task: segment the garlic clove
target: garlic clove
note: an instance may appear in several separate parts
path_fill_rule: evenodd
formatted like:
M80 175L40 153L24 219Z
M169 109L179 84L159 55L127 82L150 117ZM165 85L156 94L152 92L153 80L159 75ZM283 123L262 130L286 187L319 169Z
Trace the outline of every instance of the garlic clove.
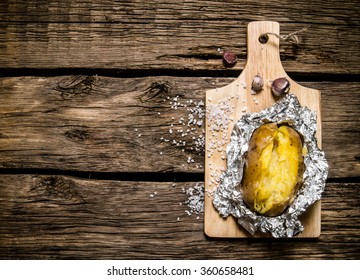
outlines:
M264 82L262 77L259 75L255 75L255 76L252 82L251 89L256 93L257 93L263 89Z
M234 66L236 64L237 60L237 56L233 53L229 51L225 51L223 54L223 60L225 65L229 67Z
M271 88L272 93L276 96L282 96L288 93L289 93L291 84L290 83L285 77L275 79L272 83Z

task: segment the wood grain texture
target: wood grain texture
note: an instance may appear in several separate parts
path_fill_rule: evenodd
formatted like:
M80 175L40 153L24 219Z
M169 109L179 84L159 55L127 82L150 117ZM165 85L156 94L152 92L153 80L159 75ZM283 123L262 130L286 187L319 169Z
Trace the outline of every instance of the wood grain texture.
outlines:
M5 0L0 3L0 136L0 259L284 259L359 259L359 150L360 140L358 111L360 107L359 82L360 7L353 0L306 1L235 1L153 1L31 0L27 1ZM204 91L230 84L235 78L213 78L217 76L236 77L244 69L246 57L246 26L252 20L275 20L281 24L282 35L310 26L307 31L299 35L300 45L280 42L280 58L287 73L304 78L309 82L298 81L301 85L322 91L322 116L323 146L330 165L331 183L327 184L322 203L322 234L318 240L255 240L207 239L203 232L203 217L187 216L184 201L188 198L181 189L192 186L203 175L204 152L197 149L196 139L202 132L203 126L190 126L194 129L183 136L179 130L187 128L178 121L188 123L189 110L200 101L205 101ZM239 56L238 63L231 69L224 66L218 48L232 50ZM84 178L88 173L92 180L60 175L72 174ZM173 177L186 182L173 185ZM175 105L179 101L188 107ZM93 172L100 172L97 178Z
M189 110L196 108L194 104L205 100L205 90L226 85L232 82L234 78L186 77L171 77L117 78L85 76L58 76L56 77L20 77L0 78L0 167L7 169L32 168L81 171L92 172L203 172L204 158L204 150L196 151L197 146L195 140L203 134L204 126L191 125L192 132L185 136L177 131L190 129L187 125L178 124L181 118L188 124ZM330 165L330 177L357 177L360 173L359 157L359 124L358 112L360 107L359 82L300 82L304 86L319 89L322 93L323 148ZM180 106L175 110L174 99L178 96L178 102L189 107ZM187 163L190 156L195 162ZM193 103L189 105L191 99Z
M360 74L358 45L360 41L360 18L359 7L352 0L312 1L311 5L306 1L269 1L262 3L258 1L244 1L240 3L236 0L218 1L128 1L124 2L112 1L101 1L101 4L94 1L29 1L21 2L8 0L0 2L0 43L1 49L0 62L1 68L31 68L52 69L56 68L121 69L134 69L224 70L218 48L230 49L239 55L240 60L234 69L242 69L245 63L246 53L245 33L247 24L255 20L274 20L281 23L283 35L312 25L306 33L299 35L300 45L295 47L292 43L281 42L281 58L287 72L296 73L329 73Z
M196 220L196 215L189 216L184 212L189 209L184 202L188 199L181 189L194 186L196 182L178 183L173 187L171 182L125 182L105 180L87 180L61 176L11 175L0 175L0 259L7 259L183 259L358 259L360 250L359 230L360 218L359 214L360 192L360 184L327 184L322 201L322 235L317 240L251 240L219 239L207 239L203 233L203 216ZM149 196L157 191L154 197Z

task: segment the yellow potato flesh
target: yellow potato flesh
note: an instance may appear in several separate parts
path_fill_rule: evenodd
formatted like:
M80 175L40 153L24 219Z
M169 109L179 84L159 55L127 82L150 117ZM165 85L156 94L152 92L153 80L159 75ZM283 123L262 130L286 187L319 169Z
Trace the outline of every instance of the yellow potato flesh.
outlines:
M255 131L250 142L246 166L244 172L244 179L241 187L245 202L254 210L261 214L271 216L276 216L282 213L287 206L292 202L300 184L303 170L302 142L298 133L293 129L284 125L279 127L275 124L267 124Z

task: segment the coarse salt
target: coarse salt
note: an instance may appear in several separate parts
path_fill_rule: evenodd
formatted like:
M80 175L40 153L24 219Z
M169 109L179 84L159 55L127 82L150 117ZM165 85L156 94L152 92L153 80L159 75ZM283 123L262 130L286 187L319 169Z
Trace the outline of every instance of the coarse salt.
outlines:
M192 213L199 214L204 212L204 184L202 183L196 183L196 185L185 190L185 192L188 196L188 199L185 201L186 205L191 209L185 212L189 215L194 214Z

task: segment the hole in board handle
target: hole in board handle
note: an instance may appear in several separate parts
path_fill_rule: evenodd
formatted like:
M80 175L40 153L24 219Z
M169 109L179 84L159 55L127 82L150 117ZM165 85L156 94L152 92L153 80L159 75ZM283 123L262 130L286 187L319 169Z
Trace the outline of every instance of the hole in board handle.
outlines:
M258 39L261 44L266 44L268 42L269 38L267 34L264 34L260 35Z

